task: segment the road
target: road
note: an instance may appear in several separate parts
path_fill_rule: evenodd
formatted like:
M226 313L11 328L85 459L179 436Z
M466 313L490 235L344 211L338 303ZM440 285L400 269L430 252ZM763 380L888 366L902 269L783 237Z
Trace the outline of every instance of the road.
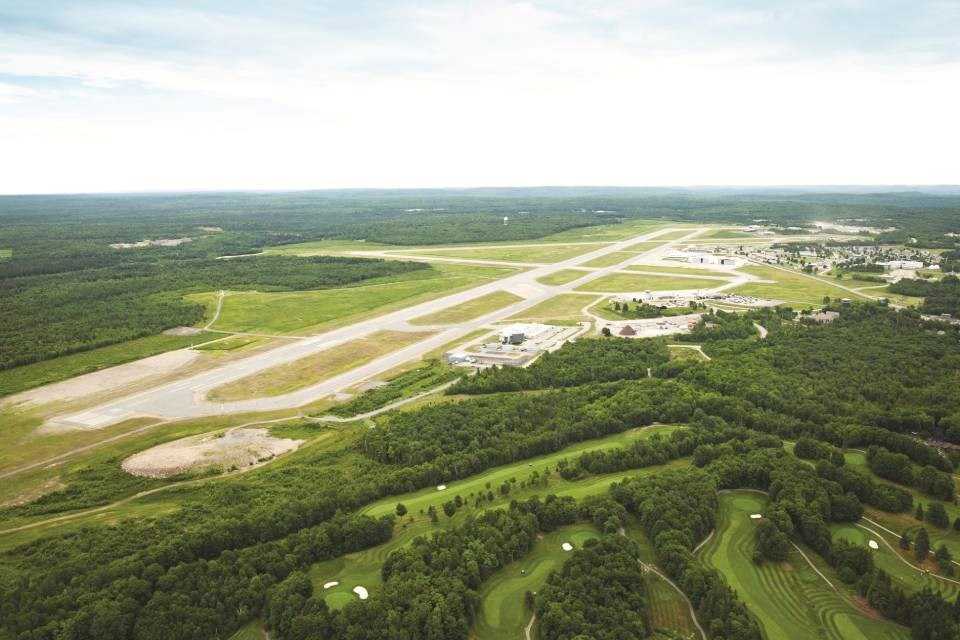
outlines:
M609 254L630 249L637 243L654 240L678 229L664 228L605 245L593 251L555 263L541 266L469 289L314 336L291 341L280 347L227 363L220 367L101 404L83 411L56 417L50 422L76 428L97 429L136 417L154 417L164 420L293 408L318 400L427 354L492 323L504 320L562 293L572 292L592 281L625 268L640 258L659 258L665 256L674 245L688 241L704 231L696 229L675 240L667 241L640 255L632 254L621 262L604 268L594 268L576 280L556 286L543 285L537 280L559 271L579 266ZM381 357L369 363L318 383L283 395L224 403L206 401L206 393L215 388L385 329L407 331L411 329L410 320L501 290L517 293L525 299L467 322L451 326L414 344ZM725 282L711 291L726 289L740 284L753 277L744 275L733 281ZM356 255L374 255L379 252L357 251Z

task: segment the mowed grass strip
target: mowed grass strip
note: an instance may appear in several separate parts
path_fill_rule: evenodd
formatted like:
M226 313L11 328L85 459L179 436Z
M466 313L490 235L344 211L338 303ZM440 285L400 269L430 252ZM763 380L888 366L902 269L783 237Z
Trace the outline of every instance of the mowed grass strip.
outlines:
M523 300L520 296L504 291L496 291L455 306L444 309L435 313L425 315L411 320L410 324L418 325L451 324L471 320Z
M596 296L588 294L580 294L571 293L558 295L512 316L509 320L532 320L552 323L569 324L576 321L589 319L581 313L585 307L597 300Z
M555 245L503 247L499 248L470 248L442 250L417 250L415 255L431 256L455 259L457 258L525 263L553 263L580 255L601 248L601 245L564 245L559 243ZM402 257L403 253L397 256Z
M577 269L565 269L537 279L540 283L553 286L565 284L586 275L589 271Z
M714 288L723 284L721 280L690 277L665 276L618 273L612 273L582 285L575 289L581 291L614 292L627 292L677 290L692 290Z
M0 259L4 259L11 258L12 256L12 249L6 248L8 249L4 249L0 248Z
M229 292L224 299L220 316L212 328L224 331L275 334L313 333L334 328L377 313L383 313L406 307L477 285L478 281L501 278L517 272L514 268L454 265L444 264L429 270L417 271L390 282L369 281L364 284L345 288L289 292Z
M612 266L622 263L639 256L642 252L636 251L619 251L604 255L584 263L582 266L599 268ZM650 248L657 246L657 243L651 243Z
M765 563L759 567L752 560L756 522L749 517L754 513L762 513L767 504L767 497L747 492L729 492L721 495L716 534L699 552L704 563L720 571L759 622L769 640L907 640L909 631L890 622L870 617L836 592L794 550L786 563Z
M647 272L664 273L687 275L708 275L724 277L730 275L728 270L722 269L712 269L707 266L701 266L683 262L678 262L668 265L656 265L634 264L627 267L630 270L634 270Z
M601 537L598 530L592 524L576 524L561 527L539 539L529 554L496 572L483 583L478 594L482 602L474 630L479 640L500 640L506 638L522 638L524 629L533 612L526 607L524 600L525 591L537 592L544 586L551 571L559 570L572 553L562 550L562 543L568 542L576 549L580 549L587 540Z
M816 306L822 304L823 298L828 295L832 299L857 297L857 295L821 279L809 277L799 273L762 265L750 265L738 269L737 271L753 275L765 280L771 280L773 283L748 283L730 290L731 293L776 300L808 306Z
M208 400L226 402L266 396L276 396L312 385L367 363L381 356L423 340L434 334L426 332L381 331L325 350L313 355L248 376L214 389L208 395Z

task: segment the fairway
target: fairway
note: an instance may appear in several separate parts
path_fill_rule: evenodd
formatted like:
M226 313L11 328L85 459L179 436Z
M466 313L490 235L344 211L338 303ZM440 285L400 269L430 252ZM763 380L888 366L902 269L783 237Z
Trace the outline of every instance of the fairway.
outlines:
M536 495L571 496L578 500L589 495L596 495L607 491L611 483L628 475L633 476L662 472L669 468L687 467L690 459L680 459L664 465L601 475L590 475L580 480L566 481L554 472L545 486L518 487L505 496L496 491L493 502L486 502L478 509L473 506L471 494L486 493L488 482L493 489L514 477L519 482L526 479L534 469L541 473L548 467L552 468L563 458L573 458L586 451L611 449L659 434L665 435L684 427L677 425L660 425L643 429L635 429L622 433L573 445L558 452L507 465L448 484L447 489L442 492L433 487L410 493L386 498L365 507L360 513L373 517L393 513L397 504L404 503L409 513L398 521L393 538L384 544L313 565L308 573L317 593L325 593L328 606L338 609L355 598L351 591L354 586L360 585L369 589L372 595L381 583L380 569L390 552L409 544L414 538L462 524L469 515L496 508L505 508L513 499L520 500ZM451 518L443 515L441 504L458 494L464 498L464 506ZM593 527L580 527L569 534L567 541L578 545L592 535ZM425 513L431 504L439 511L439 521L434 525ZM322 591L322 584L334 581L341 583L326 591Z
M476 285L479 279L495 279L515 273L515 269L492 267L453 265L444 264L427 271L412 272L417 277L385 283L368 283L361 286L322 290L287 292L229 292L224 299L221 313L213 328L224 331L264 333L268 334L313 333L344 325L364 317L374 311L382 313L409 306Z
M554 263L602 248L601 244L564 245L559 243L555 245L539 246L522 246L498 248L483 248L473 247L460 249L442 250L416 250L415 255L440 257L454 259L458 258L526 263ZM397 255L402 258L402 253Z
M692 277L666 276L613 273L587 283L575 289L580 291L615 292L630 292L676 290L690 290L714 288L725 283L721 280Z
M410 324L419 325L451 324L471 320L523 300L520 296L504 291L497 291L468 301L457 306L447 308L432 314L421 316L410 321Z
M883 543L881 537L853 524L837 523L829 525L834 539L843 539L866 548L869 540L878 541L879 549L872 552L875 565L890 575L895 583L912 593L927 587L940 592L945 599L951 602L955 601L960 590L960 585L938 579L929 574L907 565L890 547ZM900 550L893 536L886 535L882 537L896 549ZM866 522L865 526L880 534L885 533ZM914 556L908 552L907 559L914 563Z
M730 290L730 292L748 296L778 300L789 303L813 306L822 304L824 296L828 296L833 299L857 297L858 295L832 285L828 282L795 272L787 271L769 266L752 265L738 268L739 272L750 274L766 280L776 281L772 283L749 283Z
M682 427L677 425L659 425L651 427L633 429L606 437L574 444L556 452L528 459L512 464L494 468L486 472L448 483L444 491L431 487L414 492L384 499L373 503L361 510L363 514L376 517L392 512L398 502L405 504L411 514L432 505L437 506L459 494L466 499L471 493L486 492L488 483L495 487L513 478L520 482L535 470L542 473L545 468L555 466L557 462L565 458L573 458L584 452L610 449L624 446L637 440L649 438L656 434L666 435ZM579 482L566 481L554 473L549 480L549 492L561 495L563 487L569 489L569 495L580 497L576 492L589 493L597 483L609 485L610 480L605 476L590 476ZM625 476L625 472L607 475L614 478ZM538 489L534 494L544 492Z
M554 321L570 323L589 319L581 312L584 308L597 300L596 296L587 294L560 294L512 316L509 320L531 320L557 324Z
M0 249L0 259L4 259L11 258L12 256L12 249L6 248L8 249Z
M380 331L363 338L356 339L284 365L276 366L216 388L208 392L208 400L224 402L260 397L280 395L312 385L367 363L381 356L426 339L434 334L427 332Z
M704 563L720 571L762 626L768 640L828 639L833 640L907 640L909 631L890 622L870 617L832 589L821 577L817 575L797 552L791 552L788 562L778 564L767 562L758 567L752 560L755 526L749 515L755 513L762 513L767 503L766 497L751 492L730 492L721 494L716 534L699 552Z
M538 282L548 285L562 285L577 279L589 273L588 271L577 269L564 269L537 279Z
M526 591L537 592L542 588L551 572L560 569L572 552L563 551L561 544L568 542L577 550L589 539L599 537L599 532L591 524L577 524L561 527L539 539L529 554L496 572L485 581L478 592L482 602L474 630L479 640L521 640L524 636L524 629L533 612L525 606L524 597Z

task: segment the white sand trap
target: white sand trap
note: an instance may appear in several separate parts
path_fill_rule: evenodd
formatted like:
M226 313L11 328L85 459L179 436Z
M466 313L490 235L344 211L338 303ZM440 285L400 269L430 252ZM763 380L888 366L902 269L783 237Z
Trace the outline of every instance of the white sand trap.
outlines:
M438 491L441 491L446 489L447 488L446 485L441 484L436 487Z
M352 591L357 595L360 600L366 600L368 597L368 593L367 589L362 586L355 586Z
M872 549L877 550L879 549L879 545L876 541L872 539L868 541L868 547Z
M270 460L281 454L296 450L304 441L272 437L266 428L233 428L222 434L207 434L188 437L162 444L129 457L121 463L123 470L133 475L157 478L170 477L181 473L215 469L243 468Z
M752 519L758 519L762 518L762 515L760 514L751 514L750 517Z
M565 551L569 551L573 550L573 545L565 541L562 545L562 549Z
M339 585L339 581L332 581L324 584L323 587L324 590L329 589L338 585Z

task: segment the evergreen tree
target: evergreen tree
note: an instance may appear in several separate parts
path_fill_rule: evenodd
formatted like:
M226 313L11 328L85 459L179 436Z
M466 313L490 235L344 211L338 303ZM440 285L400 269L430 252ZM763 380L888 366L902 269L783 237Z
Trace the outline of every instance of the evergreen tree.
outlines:
M917 560L921 563L926 560L929 554L930 548L929 536L925 528L921 528L917 534L915 544L915 552Z

